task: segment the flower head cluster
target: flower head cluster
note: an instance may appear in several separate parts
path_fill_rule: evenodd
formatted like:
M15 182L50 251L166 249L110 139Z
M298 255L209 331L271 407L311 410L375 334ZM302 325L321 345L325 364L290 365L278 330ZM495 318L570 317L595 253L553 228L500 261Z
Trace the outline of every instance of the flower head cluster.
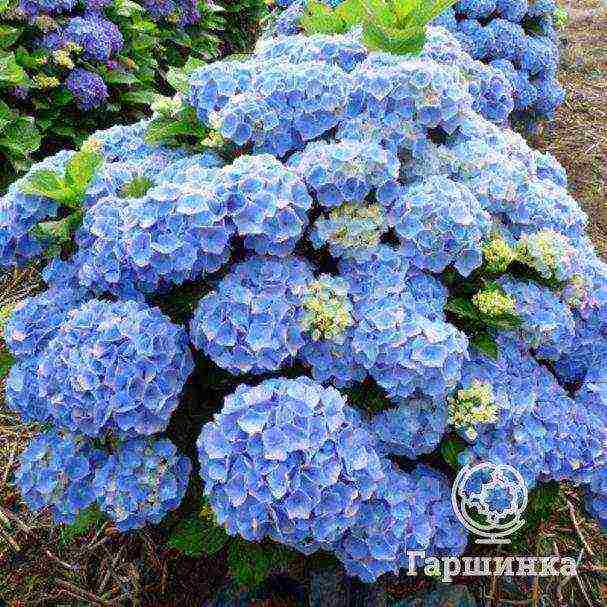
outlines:
M384 473L372 439L354 410L349 408L335 388L324 388L304 377L294 379L267 380L256 387L241 385L226 399L222 410L212 421L205 425L198 441L201 473L205 481L205 490L219 522L232 534L239 534L249 540L260 540L267 537L309 553L323 546L328 547L352 525L362 504L373 496Z
M88 111L103 105L109 96L109 93L106 84L100 76L83 68L75 68L68 76L65 83L67 88L73 95L79 108L84 111Z
M106 456L100 451L94 449L86 438L66 432L52 430L34 438L19 458L19 466L15 474L15 479L24 500L31 509L38 510L50 505L56 522L72 523L79 511L87 507L95 501L95 494L92 483L95 472L103 463Z
M478 292L473 296L471 301L481 314L491 317L496 318L506 314L516 314L516 301L508 294L501 290L498 286L497 288L486 288Z
M303 152L295 154L288 163L300 175L320 206L327 208L337 207L349 203L359 203L365 200L372 191L383 204L393 199L398 189L398 180L400 164L394 153L383 148L379 145L353 141L334 144L319 142L308 144Z
M307 212L312 202L304 184L292 170L286 168L278 159L266 154L252 156L243 156L221 170L217 178L213 193L218 205L225 209L238 234L245 237L245 246L259 254L284 255L291 253L308 223Z
M394 468L389 469L374 498L362 505L355 525L350 528L335 548L336 555L343 563L349 575L355 575L366 582L373 582L381 575L388 572L398 573L399 568L406 566L406 551L422 550L428 555L457 554L463 550L467 542L466 533L455 517L450 501L450 491L448 483L442 475L424 466L420 466L411 473L402 472Z
M516 313L522 320L520 335L530 348L535 349L540 357L550 360L556 360L571 347L574 335L574 319L570 308L561 302L556 294L547 288L533 283L520 282L510 277L503 277L498 280L498 284L511 301L514 300Z
M134 438L119 444L115 452L107 457L97 469L92 483L92 487L101 510L115 522L118 529L125 531L143 526L148 523L158 524L169 511L178 507L186 491L192 466L189 459L179 454L176 448L168 439Z
M150 190L141 198L124 199L115 196L103 198L90 209L77 235L77 242L82 252L81 282L97 292L107 291L121 293L134 288L144 292L154 292L218 270L228 259L230 254L229 243L234 230L228 219L226 202L217 198L212 182L202 183L185 182L179 186L170 184L160 185Z
M494 401L492 384L475 381L470 387L461 389L448 399L449 407L449 423L462 432L469 440L474 441L478 435L476 428L478 424L494 423L497 421L498 407Z
M135 302L114 303L93 300L68 313L67 319L41 355L38 370L39 396L48 402L52 418L58 426L94 437L110 433L119 435L150 434L161 431L165 428L172 412L177 406L180 393L193 368L193 364L185 332L170 322L160 311Z
M278 369L283 365L291 362L304 342L302 323L304 314L302 303L313 275L307 262L296 258L278 259L255 257L233 267L230 273L217 284L217 289L200 300L190 327L190 336L195 347L202 351L220 366L234 373L262 373Z
M487 271L491 274L500 274L506 272L509 266L516 258L516 252L501 236L497 235L492 237L483 247L484 264Z
M378 448L382 453L399 455L413 460L423 454L432 452L439 444L447 428L447 408L445 399L432 399L425 397L411 397L400 402L396 408L381 412L374 416L371 421L371 427L378 440Z
M488 237L491 225L489 215L466 187L444 177L435 177L407 189L393 207L392 212L395 229L401 240L404 251L416 268L439 272L451 264L465 277L482 264L482 242Z

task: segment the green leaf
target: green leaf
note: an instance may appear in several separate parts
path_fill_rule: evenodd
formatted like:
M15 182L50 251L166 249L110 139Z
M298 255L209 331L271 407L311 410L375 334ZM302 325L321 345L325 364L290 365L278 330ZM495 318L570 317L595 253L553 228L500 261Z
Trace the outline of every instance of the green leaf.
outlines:
M144 90L142 91L135 91L123 93L120 98L122 102L127 104L142 105L150 105L153 101L156 94L153 90Z
M7 377L15 361L15 360L11 353L4 349L0 350L0 381Z
M96 505L93 505L80 512L75 521L71 524L62 526L61 531L62 540L64 544L69 544L75 539L84 536L96 526L102 524L105 520L105 518Z
M459 454L465 450L467 445L465 441L458 436L453 435L448 437L441 442L440 449L443 459L452 467L456 469L460 467L460 464L458 458Z
M488 333L482 332L474 335L471 340L471 345L484 354L495 360L499 358L499 349L496 340Z
M70 242L74 233L82 223L83 216L81 212L76 212L60 220L54 221L49 221L40 223L34 228L33 232L38 239L46 243L58 245Z
M104 75L104 79L107 84L120 85L131 85L140 83L139 78L133 74L129 72L118 70L108 70Z
M339 16L326 4L318 0L311 0L308 4L305 12L301 19L300 23L303 30L307 35L318 34L323 34L344 33L346 30L346 24L343 19Z
M6 49L12 45L18 40L22 33L22 29L5 25L0 25L0 49ZM2 10L1 5L0 6L0 10Z
M363 25L363 41L369 49L383 51L398 55L416 54L420 52L423 48L425 40L425 30L414 28L404 30L379 26L370 20Z
M293 553L284 547L273 543L267 542L263 544L248 542L237 538L228 545L228 566L231 575L238 583L250 589L254 589L262 583L271 573L284 567L294 558Z
M24 157L28 156L39 148L41 143L41 136L32 119L23 117L20 117L5 128L0 139L0 147L9 152L9 156L14 155Z
M211 556L219 551L228 542L229 538L227 534L221 527L211 524L198 516L193 516L180 522L176 528L171 534L168 541L168 545L179 550L190 557Z
M470 300L462 297L450 297L444 307L445 311L448 311L461 318L480 322L481 316Z
M40 170L33 173L21 187L21 191L28 195L45 197L56 201L62 204L70 203L74 200L74 195L66 182L65 178L55 171L51 170Z
M10 124L14 120L15 116L13 112L7 104L0 100L0 134L4 129L4 128Z
M92 145L85 145L67 162L65 173L65 180L68 187L74 194L74 200L75 204L70 206L78 207L90 183L103 163L103 157L97 149Z
M14 53L7 53L0 56L0 86L17 86L29 84L29 77L25 71L17 62Z

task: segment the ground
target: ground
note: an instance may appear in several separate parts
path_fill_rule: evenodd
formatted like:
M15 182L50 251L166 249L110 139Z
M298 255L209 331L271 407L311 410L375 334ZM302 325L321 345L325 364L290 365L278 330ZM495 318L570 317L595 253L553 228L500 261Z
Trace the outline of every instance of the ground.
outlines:
M19 450L35 429L24 425L0 407L0 607L43 606L97 606L140 605L144 607L201 606L213 582L225 577L224 554L203 562L186 558L163 545L160 532L152 530L124 535L119 534L108 524L94 520L77 535L51 525L47 514L28 514L19 504L19 497L8 481ZM555 121L534 138L533 145L555 155L567 170L572 193L588 213L590 233L602 255L607 258L607 0L577 0L563 3L571 17L564 35L564 48L560 79L567 90L567 102L559 110ZM483 590L485 607L519 606L542 607L607 606L607 540L599 531L597 525L584 516L579 494L572 488L564 486L549 495L549 509L540 499L532 513L537 519L530 532L517 537L516 554L567 554L579 559L579 576L559 580L543 579L527 586L496 579ZM7 275L0 282L0 309L36 287L35 272ZM386 580L392 595L403 596L411 592L412 585L401 580ZM259 602L267 607L290 604L282 600Z

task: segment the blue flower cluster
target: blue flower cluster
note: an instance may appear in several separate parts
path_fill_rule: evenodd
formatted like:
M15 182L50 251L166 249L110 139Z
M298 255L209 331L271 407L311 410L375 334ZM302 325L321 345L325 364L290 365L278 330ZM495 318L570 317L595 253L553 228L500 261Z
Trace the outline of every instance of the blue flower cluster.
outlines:
M50 422L54 428L34 439L21 457L15 479L26 502L33 509L51 506L56 522L72 522L78 513L95 501L124 530L160 520L167 511L178 506L185 491L190 471L189 460L178 455L170 441L136 437L164 431L193 365L185 331L173 324L157 310L134 302L113 303L91 300L83 304L86 292L52 285L49 290L18 305L5 327L5 340L17 358L6 383L7 404L27 421ZM58 272L69 270L66 264L59 264L45 275L51 283ZM103 447L105 439L117 444L117 452L110 456Z
M402 472L388 463L385 476L373 498L362 505L355 523L348 530L334 549L337 556L344 563L348 575L354 575L366 582L372 582L386 572L398 573L399 569L408 566L408 551L424 551L428 556L455 555L461 553L467 544L467 534L453 513L448 482L441 474L425 466L419 466L411 473Z
M96 471L92 484L100 509L114 521L118 529L125 531L143 526L148 523L158 524L168 512L178 507L186 491L191 470L191 463L188 458L179 454L175 446L167 439L138 438L125 441L118 446L116 452L109 455Z
M174 445L166 439L141 438L131 439L119 444L114 453L95 447L88 438L65 431L51 430L36 437L20 456L15 478L26 504L35 511L49 506L56 522L71 524L82 510L95 503L123 532L150 523L159 523L166 514L177 507L185 494L191 470L191 463L187 458L178 454Z
M234 373L262 373L278 369L291 361L304 343L302 323L303 315L303 297L308 284L312 279L312 272L307 262L296 258L278 259L254 257L233 267L231 273L219 282L217 289L201 299L195 312L190 329L191 342L220 366Z
M108 88L113 84L133 81L138 82L140 76L147 77L130 57L126 62L124 56L142 48L137 35L134 42L129 39L132 35L131 29L145 30L152 38L146 42L150 49L157 49L156 37L168 38L169 32L182 38L187 35L185 30L200 23L202 16L196 0L167 1L163 0L146 0L136 13L138 18L124 27L124 36L118 24L123 25L109 10L112 0L87 0L81 3L74 0L20 0L15 14L38 28L38 34L34 36L34 47L28 50L38 53L42 50L44 63L52 70L53 76L42 73L44 86L52 88L61 86L71 93L77 108L86 112L105 106L110 96ZM152 31L155 22L162 22L163 31ZM119 11L119 17L129 16L124 13ZM148 65L148 60L144 57L143 62Z
M38 367L39 396L48 402L52 418L58 426L93 437L108 435L129 436L136 434L152 434L166 429L172 411L176 408L181 391L194 366L184 331L170 322L160 311L132 301L114 303L91 300L70 313L67 319L41 355Z
M93 448L90 442L86 438L67 432L52 430L34 438L19 458L20 464L15 474L15 480L28 507L36 511L50 505L55 521L63 523L70 523L74 521L79 512L93 503L96 497L92 485L93 479L97 470L103 463L106 457L103 452Z
M206 493L219 523L232 535L238 534L252 541L269 537L308 554L321 548L334 551L349 571L367 581L373 581L386 571L399 571L405 549L422 548L434 552L453 550L461 551L466 543L466 532L456 522L449 504L447 483L439 474L426 468L419 468L412 474L402 473L378 455L373 437L358 413L347 405L335 388L325 388L304 377L291 380L268 380L255 387L242 385L226 398L223 408L203 429L198 441L199 454Z
M552 0L545 2L529 2L525 0L459 0L452 8L448 8L434 20L433 25L442 27L453 34L469 57L463 70L470 74L477 102L475 110L497 123L506 121L512 112L512 119L533 126L537 121L552 118L556 109L564 100L564 92L556 77L559 58L558 38L552 18L558 6ZM292 35L301 30L299 24L307 5L307 0L281 0L278 5L287 9L276 18L269 35ZM503 76L499 80L490 74L496 69ZM338 6L344 0L331 0L330 6ZM495 69L486 72L480 62Z

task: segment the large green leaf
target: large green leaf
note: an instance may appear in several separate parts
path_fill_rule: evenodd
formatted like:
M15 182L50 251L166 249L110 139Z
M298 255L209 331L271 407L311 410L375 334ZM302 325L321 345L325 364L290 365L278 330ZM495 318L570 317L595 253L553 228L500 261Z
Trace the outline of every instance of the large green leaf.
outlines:
M26 157L39 148L41 143L41 136L32 119L23 117L19 117L8 125L4 130L0 139L0 148L8 152L8 156L17 156Z
M85 145L67 162L65 173L65 181L69 189L73 192L76 203L80 203L90 183L103 163L103 156L93 146Z
M17 62L14 53L6 53L0 55L0 86L19 86L29 84L29 77L25 71Z
M217 525L212 524L198 516L192 516L180 522L169 538L168 545L179 550L190 557L211 556L217 553L228 542L229 537L223 529Z

